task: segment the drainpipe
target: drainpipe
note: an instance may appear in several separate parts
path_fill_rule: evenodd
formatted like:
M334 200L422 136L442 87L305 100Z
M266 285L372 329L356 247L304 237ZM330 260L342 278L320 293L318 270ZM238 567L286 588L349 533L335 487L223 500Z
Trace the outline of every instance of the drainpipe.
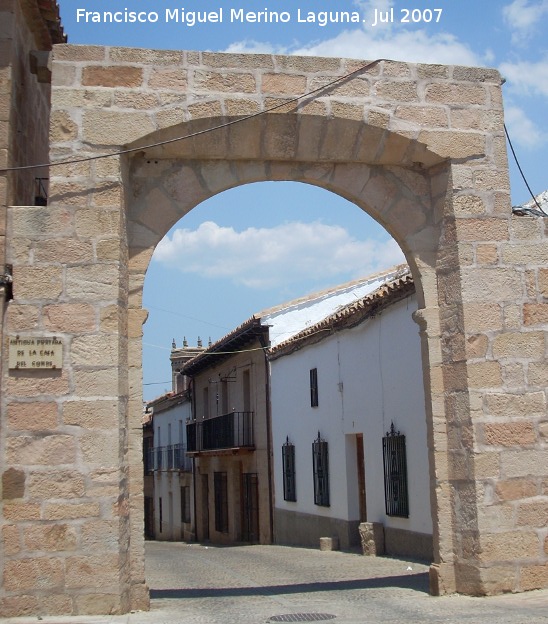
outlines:
M265 363L265 385L266 407L267 441L267 455L268 477L269 500L270 538L270 542L273 543L274 527L274 495L272 477L272 434L271 427L272 419L271 415L270 386L269 363L267 356L267 346L265 339L264 334L260 334L259 339L263 352Z

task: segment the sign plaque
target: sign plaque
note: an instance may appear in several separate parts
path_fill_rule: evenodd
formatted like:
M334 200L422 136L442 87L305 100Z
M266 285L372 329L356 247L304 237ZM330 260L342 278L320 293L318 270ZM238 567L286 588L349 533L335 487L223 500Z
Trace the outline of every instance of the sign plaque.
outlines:
M30 336L20 336L18 335L9 337L9 369L23 370L58 369L62 369L63 355L63 344L60 338L53 336L42 336L38 337Z

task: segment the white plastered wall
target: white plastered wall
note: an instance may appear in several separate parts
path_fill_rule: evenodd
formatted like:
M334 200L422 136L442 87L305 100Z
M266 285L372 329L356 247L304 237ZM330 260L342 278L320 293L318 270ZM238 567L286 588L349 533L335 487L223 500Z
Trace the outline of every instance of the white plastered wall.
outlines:
M177 470L166 471L164 466L164 470L154 472L155 486L154 492L155 502L154 506L155 512L155 535L157 540L174 540L178 541L183 539L183 525L181 517L181 494L180 489L183 483ZM154 449L180 443L186 444L186 421L191 417L191 401L185 401L160 412L154 415L153 423L154 431ZM159 498L162 498L162 529L160 532L159 503ZM168 436L171 425L171 440Z
M419 329L411 316L417 305L413 296L389 307L376 317L365 321L355 328L338 332L320 342L275 360L271 364L274 460L276 507L283 510L331 517L350 521L359 519L357 472L354 434L363 433L366 480L367 521L382 522L387 526L428 534L432 532L429 489L429 474ZM385 513L382 444L382 437L389 429L392 422L406 437L410 513L408 518L387 517ZM330 507L314 505L311 444L319 432L329 445ZM283 501L281 450L287 435L295 447L297 502ZM318 368L319 407L310 407L309 372L311 368Z

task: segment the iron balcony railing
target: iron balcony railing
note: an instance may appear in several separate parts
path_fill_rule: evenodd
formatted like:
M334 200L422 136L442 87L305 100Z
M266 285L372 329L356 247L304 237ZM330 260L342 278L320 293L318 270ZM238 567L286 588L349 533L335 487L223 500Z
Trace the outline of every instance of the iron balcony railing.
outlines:
M194 421L187 424L187 452L194 452L219 449L254 447L253 412L231 412L220 416L200 421Z
M167 446L157 447L150 449L151 456L150 460L150 464L155 471L169 471L167 470L192 472L192 459L187 456L187 447L183 444L176 444Z
M148 446L150 447L145 448L143 457L144 463L144 472L145 476L147 475L151 475L154 469L154 459L153 446Z
M191 457L187 456L187 446L182 444L177 444L172 447L173 463L176 469L187 472L192 472L192 461Z

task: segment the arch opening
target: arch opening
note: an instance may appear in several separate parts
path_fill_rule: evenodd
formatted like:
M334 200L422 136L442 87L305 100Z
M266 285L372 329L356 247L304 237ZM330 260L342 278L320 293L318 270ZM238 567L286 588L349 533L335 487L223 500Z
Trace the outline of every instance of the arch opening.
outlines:
M158 480L158 485L159 489L154 496L154 503L149 503L149 512L153 515L154 519L148 521L153 527L152 531L157 538L162 539L190 539L207 540L211 539L224 543L228 543L242 541L242 535L246 536L245 542L249 537L247 532L243 529L241 524L242 520L239 509L244 508L242 500L243 495L239 485L235 487L234 483L239 483L242 477L242 470L244 475L252 474L259 475L259 481L264 489L260 503L261 513L263 520L268 525L268 520L264 520L269 515L263 510L270 505L270 519L272 522L272 527L266 526L261 527L260 538L256 536L253 541L260 541L263 543L292 543L295 545L300 545L317 546L320 537L316 534L319 529L314 532L309 529L317 523L319 518L324 531L331 535L339 531L340 533L340 542L343 548L355 547L359 542L359 537L358 526L360 518L360 506L358 502L361 498L358 494L358 481L362 479L355 461L360 452L362 458L359 463L361 466L362 475L365 475L363 456L364 452L363 440L364 436L364 429L370 428L369 432L371 436L365 435L367 451L365 455L367 458L367 472L369 472L369 519L370 523L375 522L376 527L380 526L387 518L384 513L384 508L385 502L383 490L384 484L382 470L379 474L378 466L382 466L382 453L377 452L382 448L381 444L383 435L390 429L391 422L391 418L388 414L384 413L384 408L379 407L383 402L387 400L387 396L380 396L373 399L374 409L382 411L382 418L377 414L369 425L364 420L365 414L361 413L363 406L356 405L357 398L356 393L357 388L352 386L357 384L352 380L344 382L340 376L339 371L339 384L347 387L346 393L349 395L346 399L347 403L353 407L347 409L346 419L351 418L351 414L354 414L353 418L354 422L348 429L348 431L338 440L336 432L331 432L331 440L333 457L342 456L346 457L348 466L340 466L335 463L331 477L333 481L333 486L334 491L345 492L344 501L336 501L338 493L334 495L333 506L334 510L340 510L329 515L325 514L326 510L320 508L320 512L314 521L314 504L310 510L310 503L304 505L305 511L297 509L292 509L289 515L286 509L284 511L284 502L281 493L283 489L280 477L282 470L277 457L281 448L283 435L280 433L284 426L276 421L277 415L279 419L279 413L288 414L288 409L279 404L269 415L273 441L268 442L274 449L270 448L270 453L274 450L274 459L271 466L264 458L258 458L265 449L258 449L254 451L255 457L251 462L248 457L243 461L239 458L228 460L205 458L198 453L196 457L198 464L194 466L195 475L194 480L190 480L188 476L183 476L181 481L184 485L177 484L172 496L176 499L174 504L170 499L169 485L168 487L167 475L160 476L167 471L165 461L161 469L156 471L154 478ZM380 368L384 368L384 375L392 381L387 385L396 384L391 391L387 390L388 394L392 395L399 394L403 401L399 407L392 405L391 408L386 410L395 418L395 412L399 410L398 418L396 418L398 426L408 432L408 451L411 463L409 483L418 484L422 484L421 493L417 492L412 493L413 507L412 517L413 521L409 524L408 520L400 519L391 520L388 518L387 529L387 551L396 554L427 558L432 561L432 521L430 513L430 485L429 468L427 462L428 455L427 450L426 413L424 405L425 400L423 388L422 375L421 353L418 332L418 328L411 318L412 311L418 306L412 294L412 300L408 300L409 291L406 296L401 297L397 296L394 302L395 307L388 309L385 314L386 320L381 332L381 326L379 325L378 336L373 339L373 334L376 330L372 328L368 330L368 334L365 340L368 345L363 347L366 351L371 348L371 340L374 343L378 341L376 356L372 355L368 357L373 357L378 359L378 368L381 381L383 374ZM220 362L218 366L214 366L210 369L207 369L207 383L196 382L198 386L193 389L195 397L186 407L188 413L187 417L196 420L196 415L192 416L192 411L195 410L201 414L198 418L197 426L201 427L200 419L203 417L201 405L197 407L192 405L193 402L200 404L204 401L203 394L207 392L209 405L207 410L208 418L216 419L223 415L228 403L224 404L227 400L225 397L230 393L235 395L235 401L245 400L241 397L236 398L237 393L232 388L229 392L228 382L222 383L222 379L231 379L235 387L238 380L241 385L246 383L240 378L241 374L241 369L249 367L245 370L249 371L250 364L238 362L233 366L224 362ZM269 198L267 211L271 212L275 210L274 189L280 185L292 188L298 187L299 188L308 189L308 195L312 195L312 207L305 212L309 219L318 218L317 207L324 197L333 196L333 190L329 192L319 189L320 183L333 189L335 186L332 181L327 183L323 180L311 187L309 183L303 185L294 183L290 184L280 182L270 183L266 182L260 183L247 183L245 187L248 193L239 194L232 184L229 181L226 186L233 189L226 191L219 190L216 194L212 194L217 205L225 204L224 214L220 220L223 225L235 222L240 224L241 229L250 225L248 219L243 220L236 209L235 211L232 205L234 201L231 197L236 196L236 202L242 201L240 195L251 197L256 199L261 194L256 192L252 196L252 187L260 188L266 186L267 188L264 192L268 194ZM172 198L173 205L176 205L175 197L180 201L182 194L173 190L184 186L182 182L176 182L175 178L178 172L182 180L188 180L188 173L184 170L189 166L188 162L181 163L181 161L163 163L157 162L147 162L146 165L153 165L157 171L163 166L166 173L167 182L159 184L160 175L155 175L156 183L154 188L147 187L143 192L144 200L141 196L133 194L138 206L134 208L133 213L140 221L140 225L144 225L144 220L141 216L146 209L147 198L152 197L156 198L159 187L163 194L167 196L166 188L169 188ZM333 204L328 210L325 210L319 214L329 215L332 224L336 224L340 225L349 222L356 236L359 225L365 226L366 232L368 218L361 210L346 200L342 199ZM152 443L157 447L166 447L171 445L174 433L177 427L177 416L173 422L169 424L169 418L173 418L173 414L165 414L171 409L167 404L169 400L158 399L158 401L152 401L152 413L156 408L157 414L152 429L161 441ZM227 526L231 526L230 536L223 531L216 531L218 519L214 516L215 506L218 502L214 497L215 486L214 477L216 473L224 473L229 476L227 486L227 500L230 500L230 524L227 517ZM173 509L177 510L176 514L179 514L179 508L183 512L178 503L179 497L180 487L189 488L194 492L190 497L196 506L196 516L193 515L192 522L185 523L184 527L176 520L174 525L168 529L170 523L165 520L173 513ZM361 356L355 352L348 356L348 345L343 348L343 355L339 351L338 355L329 354L329 349L334 347L328 347L328 351L319 357L324 360L336 360L340 363L346 358L344 366L353 368L360 365L365 370L364 356L360 357ZM241 314L232 325L226 326L223 315L215 320L225 325L225 333L229 333L252 314L260 310L273 305L282 303L283 297L279 295L277 301L270 296L270 305L247 305L248 315ZM386 350L397 353L396 343L400 341L400 348L410 355L406 363L412 371L410 376L406 379L405 374L402 369L406 367L400 357L399 364L402 366L399 368L396 362L389 357L384 356L385 362L380 363L383 358L383 351ZM394 264L404 259L400 256L399 258L394 257L393 261L387 263L386 259L373 267L361 271L355 270L347 275L354 278L371 276L372 273L378 273L380 269L387 269ZM280 223L280 219L287 222L287 216L291 215L294 221L299 221L299 213L304 211L298 211L298 202L305 202L307 192L298 194L298 199L292 201L296 203L295 210L278 210L282 212L281 216L270 218L270 224ZM408 409L410 397L414 397L412 401L415 406L415 413L412 414L413 418L413 424L403 415L406 403ZM375 387L380 387L380 382L375 374L376 381L372 380L371 375L367 375L359 384L360 388L358 394L363 391L363 382L366 378L370 378L370 394L373 395ZM264 210L255 209L253 217L252 225L256 226L263 219L268 218ZM186 220L193 216L190 211L170 230L173 242L174 232L175 228L180 226L184 229ZM187 236L186 241L189 242L191 234L196 236L199 228L195 226L202 221L196 217L190 222L196 227L191 233L187 231ZM391 170L390 175L387 179L389 184L394 184L393 180L398 179L396 175L405 176L405 172ZM143 171L138 168L132 169L138 172L138 179L149 180L151 176L147 175L147 168ZM172 359L177 356L184 358L185 349L180 347L172 351ZM348 215L344 219L336 209L340 210L343 204L348 205ZM403 547L404 543L408 543L420 544L420 548L412 551ZM158 291L156 291L156 295L148 300L153 302L153 308L162 307L166 307L157 302ZM391 336L391 340L397 340L395 344L385 346L381 348L381 334L383 343ZM220 208L217 208L217 213L213 211L206 212L206 219L214 219L215 215L220 213ZM196 208L190 208L201 215L200 211L207 206L207 199L205 204L200 204ZM196 344L190 340L188 350L194 352L191 354L196 355ZM266 419L267 414L264 407L258 411L256 415ZM182 260L176 261L172 259L172 263L188 261L192 261L191 255L185 255ZM218 329L214 330L215 334L214 339L214 344L217 337L223 338L223 332ZM222 290L220 295L215 289L214 306L222 297ZM254 377L254 383L264 384L264 372L259 375L259 383ZM300 452L303 453L303 446L308 452L308 439L305 444L301 439ZM421 189L425 187L424 176L419 176L420 185ZM325 381L326 374L335 376L335 371L330 371L328 374L325 369L322 372ZM303 469L301 477L304 483L310 476L307 470L305 479ZM365 522L369 521L362 508L361 515L361 519ZM266 489L265 482L270 479L273 481L270 485L270 492ZM196 163L191 164L195 171L201 171L200 166ZM416 181L418 175L414 173L409 176L409 179ZM358 343L360 339L359 334L350 340ZM256 349L260 344L251 343L252 345L250 352ZM282 382L278 379L277 383L284 387L288 386L286 382ZM342 412L338 417L343 424L345 417ZM251 472L247 463L255 466L255 472ZM327 284L333 284L337 281L333 276ZM298 293L301 297L311 290L309 287L306 291ZM404 349L403 344L409 339L410 346ZM212 385L211 379L219 376L219 380ZM295 536L301 536L301 544L296 537L290 538L291 533ZM324 424L333 419L333 412L330 413L331 418L327 418ZM149 210L153 210L155 207L151 202L148 206ZM271 337L274 343L276 340L276 331ZM350 219L350 209L353 211L352 216L356 215L354 219ZM171 288L177 289L177 285L172 281ZM304 535L307 535L306 545L302 540ZM225 455L222 450L217 452L219 456ZM239 171L241 163L237 163L236 170ZM196 174L193 179L199 179L200 174ZM338 283L349 281L341 278ZM357 287L357 279L354 280L354 288ZM349 370L346 370L346 376L351 376ZM282 367L281 375L287 374ZM204 349L207 346L205 338L203 344ZM260 361L251 366L260 366ZM230 259L228 256L225 261L230 264ZM286 427L285 436L290 435ZM192 293L188 293L186 288L187 296L192 297ZM341 514L340 509L345 507L345 511ZM211 163L205 163L204 167L208 167ZM285 300L291 299L292 297L285 296ZM160 513L160 507L162 517L161 522L159 517ZM185 337L188 337L188 332L184 331ZM363 500L365 505L365 493L363 493ZM316 421L316 427L322 427ZM290 436L295 439L295 432ZM306 463L306 458L299 461ZM183 244L183 240L179 240L179 244ZM166 345L170 339L166 337ZM232 502L232 499L240 502L237 503ZM366 177L364 184L370 178ZM282 200L287 202L287 196ZM154 275L159 275L155 269ZM147 307L146 300L143 307ZM380 307L376 313L380 314ZM418 418L418 425L414 422ZM290 526L292 529L282 528ZM410 539L409 535L413 535L413 539ZM240 351L245 351L245 348L241 348ZM274 488L274 479L277 485ZM410 333L413 338L408 338ZM212 397L217 396L217 401ZM302 410L302 405L297 411ZM223 414L218 414L220 409ZM184 496L189 496L188 491ZM422 516L417 521L418 515ZM336 259L336 253L332 256ZM261 273L261 267L257 271ZM150 311L154 314L154 308ZM371 367L377 368L376 364ZM160 490L164 493L159 495ZM375 430L374 436L371 432ZM164 482L160 485L162 478ZM347 189L345 194L349 194ZM249 213L245 217L249 218ZM373 223L373 219L368 220ZM212 259L213 264L216 259ZM330 262L326 258L325 262ZM302 367L298 363L297 367ZM402 399L405 395L407 399ZM350 455L352 459L347 459ZM278 494L274 494L274 489ZM203 511L205 507L208 511ZM277 531L275 527L280 527ZM297 531L297 527L302 527ZM258 392L255 388L254 393ZM418 505L418 501L423 501L419 504ZM202 336L205 333L200 332ZM344 354L346 348L346 357ZM167 364L167 355L165 360ZM392 374L389 373L392 368ZM379 198L375 199L380 202ZM184 444L186 444L186 435L185 440ZM175 214L174 210L171 214ZM192 316L196 316L193 312ZM400 321L396 320L400 317ZM361 450L358 450L358 445ZM196 244L194 240L193 245ZM280 398L278 395L278 402ZM371 452L373 448L375 451ZM224 369L228 366L227 370Z

